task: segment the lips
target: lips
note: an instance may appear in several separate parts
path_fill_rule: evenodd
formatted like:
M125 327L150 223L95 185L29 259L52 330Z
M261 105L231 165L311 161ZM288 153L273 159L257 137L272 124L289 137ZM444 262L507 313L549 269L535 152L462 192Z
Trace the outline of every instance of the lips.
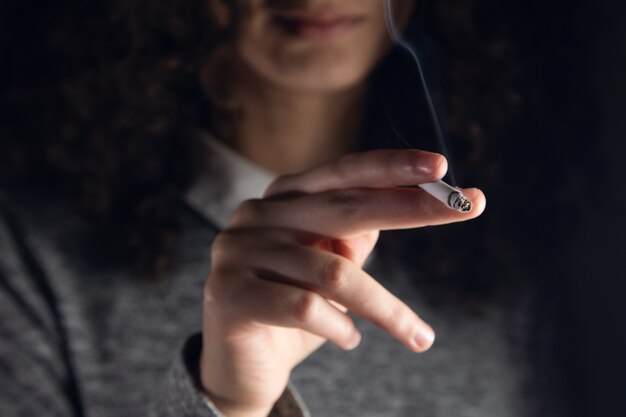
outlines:
M289 14L275 14L273 20L276 25L289 35L296 37L314 40L328 40L333 39L352 30L364 21L363 17L358 15L342 14L330 14L318 15L299 13L291 13Z

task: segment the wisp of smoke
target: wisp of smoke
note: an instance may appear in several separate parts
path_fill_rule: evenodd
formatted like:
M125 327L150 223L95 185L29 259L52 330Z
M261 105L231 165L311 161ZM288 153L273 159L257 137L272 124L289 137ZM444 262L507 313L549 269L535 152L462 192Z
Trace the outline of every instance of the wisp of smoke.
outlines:
M393 10L393 0L383 0L384 4L384 12L386 24L389 34L393 42L409 54L415 63L419 74L419 79L423 89L426 102L435 133L441 149L446 157L449 157L449 153L446 139L439 115L434 104L430 88L425 75L421 61L417 52L402 36L395 22ZM390 122L395 133L402 142L407 146L412 147L403 137L398 131L390 118ZM456 185L456 181L451 168L448 173L451 184Z

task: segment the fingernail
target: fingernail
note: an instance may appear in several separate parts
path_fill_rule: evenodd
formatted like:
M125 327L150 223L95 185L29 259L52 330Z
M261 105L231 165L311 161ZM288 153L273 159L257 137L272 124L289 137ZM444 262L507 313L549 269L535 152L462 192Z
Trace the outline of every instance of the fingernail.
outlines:
M425 351L431 347L435 339L435 335L433 330L427 324L423 323L418 326L413 339L415 344L419 351Z
M428 176L432 176L438 174L435 176L444 176L447 170L447 161L441 155L434 153L426 152L422 152L416 159L415 164L417 172L422 175Z
M351 341L348 344L346 348L348 350L352 350L359 346L360 343L362 339L362 337L361 333L357 331L353 336Z

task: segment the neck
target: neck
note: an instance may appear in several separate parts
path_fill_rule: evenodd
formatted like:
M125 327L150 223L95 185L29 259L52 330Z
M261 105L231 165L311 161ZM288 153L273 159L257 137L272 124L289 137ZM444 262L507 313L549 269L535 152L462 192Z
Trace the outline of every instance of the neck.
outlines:
M288 91L249 77L246 81L239 84L238 91L246 94L237 94L239 107L241 106L242 116L233 132L230 144L238 151L259 165L277 174L286 174L299 172L347 153L355 147L364 106L365 84L339 92L300 92Z

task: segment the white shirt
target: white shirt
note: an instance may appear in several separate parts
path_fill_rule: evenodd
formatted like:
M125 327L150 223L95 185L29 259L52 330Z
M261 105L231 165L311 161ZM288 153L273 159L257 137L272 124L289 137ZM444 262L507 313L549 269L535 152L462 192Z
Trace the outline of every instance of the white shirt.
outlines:
M229 148L207 132L198 132L202 137L202 141L206 147L206 162L203 170L187 193L185 197L189 205L215 223L220 228L224 229L233 213L242 202L249 199L261 198L267 188L276 177L276 175L257 165L242 155Z

